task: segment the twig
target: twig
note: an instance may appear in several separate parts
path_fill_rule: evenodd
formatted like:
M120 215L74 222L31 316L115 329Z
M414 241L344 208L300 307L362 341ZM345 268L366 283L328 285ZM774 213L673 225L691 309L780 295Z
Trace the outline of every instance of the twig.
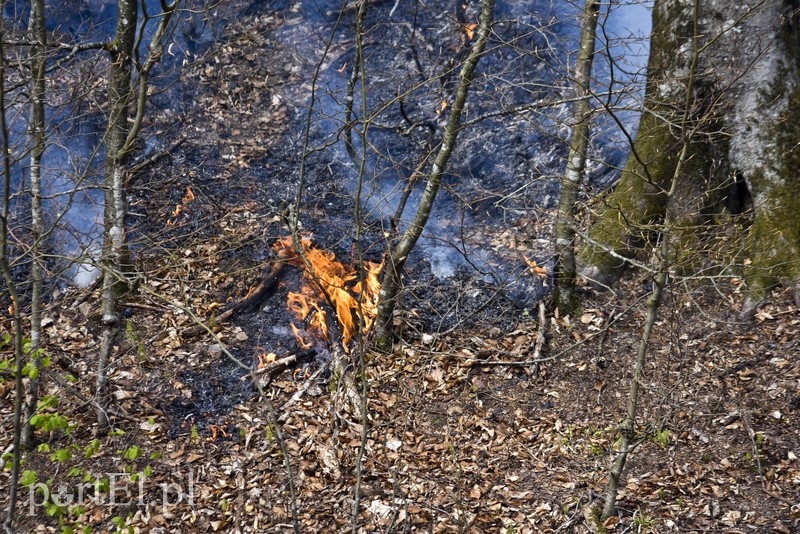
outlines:
M130 167L127 171L128 173L133 174L140 172L147 167L157 162L161 159L171 154L176 149L182 145L187 140L187 136L181 135L178 139L169 146L155 153L148 158Z
M273 263L271 268L262 279L258 286L248 296L237 303L229 309L216 317L215 324L218 325L228 320L235 314L245 309L256 305L265 298L276 284L282 273L286 264L282 261L278 261ZM184 337L194 337L206 331L205 325L196 325L185 330L183 334Z
M539 316L539 326L533 352L533 360L536 361L540 359L541 353L546 340L547 327L547 323L545 311L545 305L544 300L540 301L538 306ZM539 365L538 362L533 365L533 375L537 375L539 371Z
M323 363L305 382L303 386L293 394L291 398L283 405L281 409L284 413L277 420L284 423L287 420L289 415L286 410L293 405L303 397L311 386L317 383L317 378L325 372L330 366L331 361L329 360Z
M126 302L119 304L124 308L131 308L145 310L145 311L162 312L168 308L163 307L159 307L150 305L131 302Z

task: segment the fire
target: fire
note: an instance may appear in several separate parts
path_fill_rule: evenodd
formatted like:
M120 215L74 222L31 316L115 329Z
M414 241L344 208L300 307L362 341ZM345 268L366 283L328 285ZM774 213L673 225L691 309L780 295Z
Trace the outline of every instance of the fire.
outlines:
M448 104L446 100L443 100L440 104L438 108L436 110L436 114L439 115L447 108Z
M312 348L317 341L322 342L329 342L326 314L314 300L300 293L289 292L287 302L288 307L299 321L307 321L308 327L308 332L305 336L295 324L290 325L300 345L305 349ZM320 339L309 339L312 335Z
M185 212L188 205L190 203L196 198L191 188L187 186L186 189L186 193L183 198L181 203L177 204L175 208L171 213L173 220L168 220L167 225L170 226L174 225L181 213Z
M256 347L257 351L257 355L259 360L258 368L261 369L272 363L276 361L277 355L273 352L267 353L266 349L262 347Z
M304 236L301 240L304 256L309 268L302 257L294 252L291 236L284 238L274 245L277 252L291 264L303 269L306 284L300 293L290 292L288 297L287 306L299 321L303 321L308 325L305 334L294 324L290 325L302 347L309 348L320 342L330 343L325 311L321 307L322 302L329 300L335 310L337 322L342 333L342 342L346 351L356 335L360 321L364 330L368 330L372 325L377 312L377 303L380 287L379 276L383 265L372 262L365 262L364 280L354 283L359 277L355 269L336 260L335 254L318 248L312 245L310 237Z
M478 24L474 23L468 23L470 24L465 24L464 30L469 40L473 40L474 35L476 28L477 30Z
M541 279L547 279L548 268L538 265L536 261L525 257L525 260L529 267L529 270L531 274Z

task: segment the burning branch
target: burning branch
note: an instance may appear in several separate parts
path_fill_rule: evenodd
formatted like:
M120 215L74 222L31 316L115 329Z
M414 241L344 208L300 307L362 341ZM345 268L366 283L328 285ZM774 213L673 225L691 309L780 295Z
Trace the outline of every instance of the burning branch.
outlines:
M225 322L238 312L258 304L267 296L277 283L282 274L286 264L278 259L264 275L259 284L241 300L226 311L216 317L214 322L218 325ZM186 330L183 334L184 337L194 337L204 332L205 328L201 325L197 325Z

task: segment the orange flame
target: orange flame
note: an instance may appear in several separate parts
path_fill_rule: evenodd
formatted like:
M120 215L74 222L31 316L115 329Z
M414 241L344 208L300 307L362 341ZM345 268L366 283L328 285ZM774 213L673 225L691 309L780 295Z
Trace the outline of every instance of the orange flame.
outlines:
M314 346L316 340L309 339L312 335L318 338L318 341L329 341L326 319L326 314L317 303L301 293L289 292L288 294L287 305L294 314L297 319L301 321L308 319L308 329L305 334L293 323L290 325L299 343L304 350Z
M379 276L383 265L372 262L365 262L366 271L363 285L360 281L351 288L348 286L357 279L358 275L355 269L336 260L335 254L313 246L310 237L304 236L301 240L304 258L295 253L290 236L279 241L275 246L276 251L290 263L303 269L306 285L301 293L290 292L287 303L289 308L299 320L307 322L310 333L303 334L294 324L292 328L300 344L305 348L313 347L314 341L309 338L313 335L326 342L330 342L326 320L326 315L318 301L329 299L335 310L337 321L342 333L342 342L346 350L355 336L360 321L365 331L371 327L377 312L377 303L380 287ZM359 317L359 303L361 312Z
M170 226L174 225L176 221L178 216L186 210L186 206L190 203L196 198L191 188L187 186L186 189L186 193L183 198L181 203L177 204L175 208L171 213L173 219L167 221L167 225Z
M472 40L474 36L475 30L477 29L478 25L479 24L473 23L469 23L471 24L466 24L464 28L466 34L469 40Z
M276 361L277 355L273 352L267 353L266 349L262 347L256 347L257 351L257 356L259 360L258 368L261 369L272 363Z
M548 270L547 267L539 266L535 260L531 260L527 257L524 257L525 260L529 267L529 270L531 274L541 279L546 279Z

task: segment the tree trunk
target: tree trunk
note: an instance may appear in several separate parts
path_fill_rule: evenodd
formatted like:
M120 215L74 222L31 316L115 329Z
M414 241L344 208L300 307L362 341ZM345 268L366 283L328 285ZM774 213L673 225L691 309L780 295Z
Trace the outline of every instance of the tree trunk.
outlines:
M727 5L699 0L702 42L700 47L698 76L689 126L695 132L673 203L673 238L679 246L673 268L679 274L692 273L696 266L689 257L699 249L696 230L713 221L722 208L734 176L743 177L753 201L753 223L750 229L747 252L751 261L744 271L750 291L743 311L749 315L777 282L797 287L800 279L800 200L795 193L800 185L796 169L800 160L797 140L800 136L800 23L788 0L766 1L749 10L741 8L733 19ZM692 59L688 55L693 5L677 0L660 0L655 3L644 112L635 143L619 184L602 202L601 208L579 254L580 273L588 279L604 286L614 282L628 263L646 260L646 245L666 213L665 190L674 171L680 140L677 132L675 114L684 100L684 80Z
M740 82L741 88L737 91L730 123L731 136L731 164L743 177L751 191L753 206L753 222L748 238L748 251L751 262L744 270L749 291L742 310L743 319L752 317L758 304L767 297L771 288L780 283L793 288L796 302L800 305L800 178L797 171L800 166L800 19L796 2L786 0L782 2L772 2L749 21L750 33L761 36L755 43L744 41L738 34L736 45L740 50L762 49L752 67Z
M595 48L597 21L599 13L599 2L595 0L586 0L581 19L581 39L575 69L575 92L578 99L575 104L573 134L570 146L565 174L561 178L560 198L556 228L556 235L554 275L554 299L559 312L563 315L572 314L577 308L579 303L575 293L575 284L576 270L574 245L578 195L583 177L585 167L591 114L590 95L590 81Z
M403 234L394 250L390 252L384 271L377 312L375 340L378 350L389 351L393 343L393 313L402 288L402 271L408 257L422 233L425 227L438 192L442 177L457 140L460 129L461 117L478 62L482 56L492 28L494 15L494 0L482 0L478 37L461 70L460 81L450 113L443 140L432 167L427 184L414 217L409 226Z
M31 74L31 120L29 136L31 140L30 172L32 231L31 262L31 313L30 356L36 375L30 378L24 413L24 424L22 428L21 445L22 449L30 449L33 445L33 430L30 421L37 409L38 399L40 362L39 351L42 336L41 325L41 310L43 286L44 262L41 246L44 233L42 207L42 156L44 152L46 139L45 124L45 97L46 33L44 7L44 0L34 0L31 4L29 24L30 53L29 58L29 66Z
M0 214L0 270L7 287L13 309L13 345L15 364L14 370L15 386L12 445L13 453L11 472L8 487L8 503L7 514L4 526L6 532L13 532L18 492L18 485L21 462L21 447L23 404L23 377L24 359L22 333L21 303L11 270L8 255L9 230L8 226L11 197L11 162L8 127L6 112L6 90L5 86L6 62L4 44L5 32L0 15L0 145L2 165L3 184Z
M125 251L126 235L126 191L123 166L127 151L125 146L128 135L129 104L132 96L131 81L131 70L138 15L138 4L136 0L117 0L118 11L114 47L110 50L111 64L109 86L109 120L106 138L106 173L104 219L102 314L103 330L98 364L96 390L98 431L104 432L109 425L107 410L109 399L107 388L107 366L119 328L120 319L117 312L117 297L124 287L123 278L127 260Z

